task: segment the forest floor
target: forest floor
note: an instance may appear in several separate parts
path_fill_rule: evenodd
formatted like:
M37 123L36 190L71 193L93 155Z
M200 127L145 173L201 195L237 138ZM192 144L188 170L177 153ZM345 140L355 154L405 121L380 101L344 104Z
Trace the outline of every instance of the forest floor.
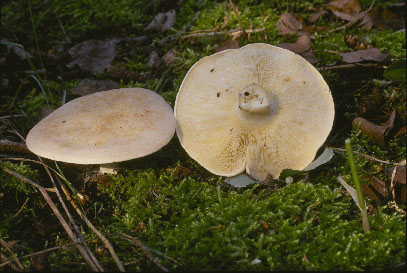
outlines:
M38 270L148 271L269 270L405 270L406 247L406 69L405 1L354 0L264 1L251 0L220 1L200 0L146 1L128 0L118 1L76 0L68 1L1 1L0 85L0 208L1 268L19 271ZM222 177L212 174L191 158L181 146L176 136L155 154L120 164L116 174L101 174L94 165L76 165L39 158L28 150L25 141L28 132L44 117L68 101L99 91L129 87L142 87L158 93L173 107L180 86L188 70L200 59L226 49L238 48L253 43L264 43L289 49L305 58L320 72L330 88L335 105L335 118L332 131L318 153L328 150L334 155L313 170L289 173L289 180L282 176L267 184L255 183L242 187L234 187ZM338 180L338 175L354 188L344 142L350 138L366 204L370 231L364 230L360 211L349 193Z

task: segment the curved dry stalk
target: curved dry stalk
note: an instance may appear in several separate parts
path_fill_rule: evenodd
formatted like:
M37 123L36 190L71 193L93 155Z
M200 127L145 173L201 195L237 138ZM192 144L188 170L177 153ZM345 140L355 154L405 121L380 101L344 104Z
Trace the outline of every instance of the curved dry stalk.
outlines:
M23 271L23 269L21 269L12 263L10 259L1 252L0 253L0 257L2 261L4 261L3 265L4 264L10 264L10 267L15 271Z
M60 186L64 193L68 201L70 201L71 205L73 206L75 210L81 218L87 225L101 240L109 251L115 262L117 266L121 272L125 272L125 269L122 263L116 254L113 247L108 239L92 224L86 216L79 208L74 201L65 187L60 182L58 178L57 179L58 181Z
M27 183L37 188L41 193L48 204L59 221L73 242L78 243L77 246L80 252L87 263L93 271L99 271L98 269L86 251L80 243L76 236L69 227L68 223L65 220L48 194L45 188L36 183L20 174L13 171L6 167L1 166L4 171L15 177L23 182Z
M137 238L121 233L117 234L122 238L134 244L141 249L142 252L155 264L162 270L166 272L168 272L168 269L167 269L159 263L158 262L152 254L147 248L145 245L140 242Z
M381 160L376 158L372 156L367 155L356 151L353 151L353 153L359 156L361 156L369 160L374 161L385 164L394 165L398 165L398 163L396 163L388 161ZM346 152L346 148L337 148L331 147L329 148L335 151L337 151Z
M97 259L89 248L78 227L75 220L73 218L64 202L56 184L51 173L50 172L47 166L44 163L44 168L49 176L56 191L57 196L65 211L68 217L82 244L84 248L87 252L92 260L99 271L104 272L104 270ZM41 157L40 160L42 162Z
M23 265L20 262L16 257L15 253L11 250L7 243L8 242L5 242L1 237L0 240L0 244L9 252L10 252L13 257L13 259L16 263L21 271L25 270L24 269ZM11 262L7 257L6 258Z

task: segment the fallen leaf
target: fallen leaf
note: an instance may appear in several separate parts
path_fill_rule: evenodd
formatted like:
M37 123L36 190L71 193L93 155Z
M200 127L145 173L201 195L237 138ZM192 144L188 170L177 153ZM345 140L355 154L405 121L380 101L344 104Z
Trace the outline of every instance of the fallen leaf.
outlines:
M155 68L159 66L161 64L161 60L158 53L156 51L152 51L150 54L149 59L147 65L149 67L155 67Z
M317 11L313 13L307 18L307 22L310 24L312 24L318 21L320 17L321 18L324 15L328 13L326 10L319 10L321 11Z
M238 42L238 41L230 39L231 40L228 40L221 42L217 48L216 47L215 52L219 52L228 49L238 49L240 46Z
M378 88L373 88L373 90L367 94L362 97L360 101L357 105L358 113L362 115L366 115L380 109L380 107L383 103L383 98L382 91Z
M158 13L155 17L145 29L144 27L145 32L147 30L157 30L161 32L163 32L166 30L171 28L175 24L176 18L176 12L174 9L164 13Z
M406 184L406 165L402 166L399 166L386 169L385 171L388 179L391 181L395 168L397 168L396 171L394 178L394 182L396 182L402 184Z
M282 43L278 45L279 47L287 49L295 53L302 53L309 50L310 48L310 43L311 41L308 35L301 35L297 40L295 43Z
M75 45L68 51L74 60L67 65L68 68L72 68L76 65L80 67L83 70L88 71L93 74L96 75L104 71L104 69L108 67L115 57L117 53L117 50L114 41L88 40Z
M279 179L281 180L285 179L290 176L294 176L307 172L327 163L331 160L334 155L334 154L333 150L329 148L325 148L323 152L318 157L302 170L300 170L284 169L280 174Z
M34 58L33 57L29 52L25 51L24 47L21 46L21 45L14 43L11 43L7 44L7 49L8 53L12 52L13 53L21 59L24 60L27 58L32 59L30 58Z
M375 48L369 48L371 49L360 50L352 52L345 53L341 53L340 56L342 56L342 61L346 63L355 63L365 61L367 61L382 62L388 58L389 54L385 53L381 53L379 49Z
M325 149L321 155L319 155L317 159L316 159L303 169L305 171L309 171L314 169L326 163L331 160L334 155L334 154L333 150L329 148L325 148Z
M362 208L360 206L356 190L345 181L342 176L338 176L337 179L351 196L358 208L362 211ZM364 203L365 207L366 207L366 201L364 200L363 199Z
M365 174L362 178L366 181L361 186L363 194L369 198L378 202L378 203L382 203L383 200L388 198L389 194L389 189L385 182L382 180L374 176L369 174Z
M176 49L170 49L165 55L161 57L161 60L167 65L169 65L173 63L177 60L179 59L175 50Z
M386 147L386 140L390 132L393 128L395 117L395 113L397 113L393 110L387 122L383 125L378 125L371 122L361 117L356 118L352 121L352 125L355 129L358 125L360 129L362 134L372 137L378 145L384 148Z
M390 10L377 7L373 7L368 13L372 21L374 26L380 30L388 29L392 29L396 30L400 29L405 28L405 18L402 14L402 16L398 15ZM399 8L397 9L403 10L403 8Z
M96 92L113 89L119 88L119 83L114 82L110 80L96 80L88 78L84 78L79 84L77 88L73 88L70 90L72 94L74 94L82 96L88 95Z
M285 14L282 14L277 24L278 29L281 35L293 34L301 30L302 30L302 23L297 20L292 14L288 13L283 13Z
M360 3L356 0L337 0L329 3L328 7L336 17L349 21L354 21L359 19L359 15L361 11Z
M113 62L113 63L109 65L106 69L106 73L108 73L110 78L114 80L119 81L123 80L124 84L130 81L137 81L144 82L148 78L147 74L150 73L149 71L142 73L137 72L133 71L128 71L126 67L121 63L117 62Z
M314 64L318 63L319 61L311 51L307 51L309 52L300 53L301 56L309 62L309 63Z

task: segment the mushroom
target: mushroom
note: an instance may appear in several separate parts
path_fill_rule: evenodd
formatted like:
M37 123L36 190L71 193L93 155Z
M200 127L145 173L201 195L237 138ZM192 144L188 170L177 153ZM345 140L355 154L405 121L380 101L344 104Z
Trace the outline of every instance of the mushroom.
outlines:
M287 50L266 44L257 43L248 45L238 49L229 49L203 58L193 65L185 77L177 95L174 110L176 121L176 132L182 146L191 157L212 173L223 176L234 176L244 172L259 181L267 181L277 178L283 169L302 170L313 160L319 148L325 141L331 130L334 118L334 103L328 86L321 75L313 66L300 56Z
M172 108L164 100L161 96L149 90L141 88L122 88L95 93L75 99L62 106L46 117L33 127L26 138L27 148L39 156L58 161L80 164L105 164L133 159L148 155L158 150L169 142L175 133L175 121Z

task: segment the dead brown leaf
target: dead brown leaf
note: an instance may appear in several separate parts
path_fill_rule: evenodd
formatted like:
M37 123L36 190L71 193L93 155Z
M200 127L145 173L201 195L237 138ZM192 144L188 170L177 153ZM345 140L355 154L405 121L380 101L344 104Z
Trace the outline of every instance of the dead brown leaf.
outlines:
M159 55L156 51L152 51L150 54L149 59L147 65L149 67L155 67L155 68L159 66L161 64L161 60Z
M236 40L230 39L232 40L227 40L220 43L219 46L214 50L217 52L219 52L228 49L238 49L240 46L237 40Z
M324 15L328 13L326 10L320 10L318 11L317 11L313 13L307 18L307 22L310 24L313 24L319 20L319 18L320 18Z
M178 55L174 48L172 49L170 49L165 55L161 57L161 60L167 65L169 65L173 63L179 59Z
M288 13L285 13L281 15L280 19L277 24L280 34L281 35L293 34L303 29L302 23L295 18L293 14Z
M390 10L377 7L373 7L368 13L375 27L381 30L386 29L393 29L397 30L400 29L405 28L405 18L404 16L400 16Z
M341 53L340 56L342 56L342 61L346 63L355 63L365 61L383 62L384 61L389 57L389 54L385 53L381 53L379 49L375 48L369 48L371 49L360 50L352 52L345 53Z
M309 63L314 64L318 63L319 61L311 51L307 51L309 52L300 53L301 56L309 62Z
M176 19L176 12L174 9L164 13L158 13L155 17L145 29L144 27L145 32L147 30L157 30L161 32L163 32L168 29L169 29L174 26Z
M72 56L73 60L67 66L68 68L72 68L76 65L82 69L96 75L104 71L111 63L117 54L117 50L114 41L88 40L77 44L70 49L69 49L68 53Z
M361 8L359 2L356 0L337 0L329 3L328 7L336 17L340 18L344 20L351 21L357 20L360 12L361 12Z
M389 168L385 170L387 176L389 180L390 181L391 181L393 174L394 169L397 168L396 171L394 178L394 182L402 184L406 184L406 165L402 166L400 166Z
M79 84L77 88L74 88L70 90L72 94L74 94L82 96L88 95L96 92L113 89L119 88L119 83L114 82L110 80L96 80L88 78L84 78Z
M309 50L310 48L310 43L311 41L308 35L302 35L297 39L296 43L282 43L278 45L278 46L289 50L295 53L303 53Z
M367 135L371 137L375 140L378 145L384 148L386 147L386 139L393 128L395 117L395 111L393 111L390 116L387 122L383 125L378 125L371 122L361 117L358 117L353 120L352 125L353 127L360 126L361 133L365 135Z
M367 182L362 184L362 188L363 194L369 198L378 202L381 203L383 200L388 198L390 192L388 187L384 181L374 176L369 174L364 174L363 179Z

